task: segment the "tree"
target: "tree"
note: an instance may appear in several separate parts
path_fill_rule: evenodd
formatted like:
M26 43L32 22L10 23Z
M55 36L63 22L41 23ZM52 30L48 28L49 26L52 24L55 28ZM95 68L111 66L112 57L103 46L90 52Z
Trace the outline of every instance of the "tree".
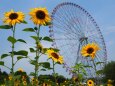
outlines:
M115 61L112 61L110 62L105 66L103 70L104 76L104 80L106 83L108 79L114 80L113 81L113 86L115 86Z

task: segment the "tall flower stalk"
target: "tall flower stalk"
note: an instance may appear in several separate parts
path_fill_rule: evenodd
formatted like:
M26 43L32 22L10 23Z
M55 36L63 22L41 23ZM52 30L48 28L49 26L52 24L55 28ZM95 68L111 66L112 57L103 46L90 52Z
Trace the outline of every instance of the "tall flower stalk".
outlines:
M7 25L2 25L0 26L2 30L3 29L8 29L6 30L10 29L12 32L12 36L9 36L7 40L12 44L11 47L12 48L10 53L9 51L10 54L2 54L1 58L2 56L2 59L8 56L11 56L11 68L10 68L7 66L3 64L3 66L9 69L10 69L11 73L12 80L10 79L12 83L11 85L14 85L14 68L15 64L18 62L18 58L16 62L14 62L14 57L16 54L15 53L17 53L18 56L19 54L21 58L21 54L22 56L23 54L19 52L23 52L21 51L17 52L19 51L16 52L15 49L15 44L18 40L19 42L23 42L27 43L25 41L21 39L17 39L15 38L15 34L16 24L23 23L25 22L26 23L24 20L25 15L21 12L20 11L18 12L14 12L14 10L12 10L10 11L5 13L4 15L3 22ZM25 53L24 51L23 53ZM26 53L27 55L27 52Z
M31 19L36 26L34 27L36 28L29 29L25 29L25 31L28 30L32 31L36 33L36 36L32 36L33 39L35 39L36 43L35 58L35 60L31 60L31 65L32 63L35 67L34 77L35 79L35 85L37 85L36 79L37 81L38 78L39 67L40 65L39 61L41 50L40 45L39 47L40 43L40 28L43 24L43 26L47 26L48 23L51 22L51 19L46 8L35 8L31 9L31 11L29 13L30 17L31 15L30 21Z
M3 22L6 24L9 24L5 26L7 26L6 29L10 27L11 27L12 32L12 36L9 36L8 38L8 42L9 40L12 44L11 59L12 57L12 65L11 72L13 76L14 74L14 64L15 66L14 59L14 52L16 40L15 37L15 28L17 23L22 23L24 21L24 17L25 17L23 13L21 12L14 12L14 10L12 10L10 11L5 13L4 16ZM8 27L8 25L9 25L9 26Z
M53 73L55 86L57 85L56 77L55 66L57 64L63 64L64 62L63 57L62 56L58 54L59 53L54 50L56 49L49 49L48 51L47 49L47 54L50 59L52 59L53 65Z
M12 60L12 65L11 72L13 76L14 74L14 55L15 43L12 43L12 50L11 54ZM17 25L12 26L12 32L13 34L12 36L15 40L15 27Z
M36 33L37 37L38 37L36 41L36 62L39 63L39 59L40 55L39 57L40 53L39 50L38 45L40 42L39 38L40 28L40 24L37 28ZM36 80L38 76L38 72L39 66L37 63L35 66L35 78Z

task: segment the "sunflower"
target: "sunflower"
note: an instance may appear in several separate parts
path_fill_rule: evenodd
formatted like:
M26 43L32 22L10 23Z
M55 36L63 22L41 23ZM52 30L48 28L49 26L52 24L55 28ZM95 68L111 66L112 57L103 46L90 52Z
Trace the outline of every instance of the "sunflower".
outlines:
M12 76L10 74L8 78L10 80L12 80Z
M51 85L47 83L43 83L43 85L41 86L51 86Z
M87 82L87 86L94 86L94 81L92 80L88 80Z
M48 11L46 8L35 8L31 10L29 14L31 16L30 20L31 19L35 25L47 25L45 24L51 21L51 17L49 16Z
M24 17L25 17L23 13L21 12L14 12L14 10L12 10L10 11L5 13L4 16L3 22L6 24L8 24L12 26L16 24L16 23L20 23L24 21Z
M48 50L47 51L48 57L52 59L52 60L61 64L63 64L64 60L63 62L63 57L58 54L58 53L51 49L50 49Z
M99 46L95 43L90 43L82 47L81 52L82 56L88 57L89 56L93 59L94 59L97 51L100 50Z
M27 86L27 82L25 81L23 81L23 85L26 86Z
M19 73L20 72L24 72L25 71L21 68L18 68Z

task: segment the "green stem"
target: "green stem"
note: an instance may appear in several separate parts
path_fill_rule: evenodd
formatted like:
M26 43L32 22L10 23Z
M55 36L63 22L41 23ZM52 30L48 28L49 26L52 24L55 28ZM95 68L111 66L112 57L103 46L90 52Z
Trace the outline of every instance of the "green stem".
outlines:
M12 77L15 77L14 76L14 48L15 46L13 42L12 44L12 51L11 55L12 61L12 66L11 71ZM12 28L13 36L14 39L15 37L15 26L16 26L15 24ZM13 86L14 84L14 78L13 78L12 83Z
M53 63L53 74L55 82L54 80L55 84L55 86L57 86L56 81L56 77L55 68L55 64L53 60L52 59Z
M13 76L14 74L14 42L12 45L12 51L11 55L12 59L12 67L11 72ZM16 26L15 24L12 28L13 34L13 38L15 38L15 26Z
M94 69L96 74L96 78L95 78L98 83L98 81L97 76L98 78L98 76L96 72L97 72L96 66L94 60L91 61L93 61ZM96 82L96 84L97 84L97 83Z
M35 72L35 79L39 78L38 77L38 73L39 65L38 66L39 61L39 57L40 51L39 53L38 45L40 42L39 38L40 28L40 24L37 30L36 29L36 34L38 38L36 41L36 56L35 61L36 59Z

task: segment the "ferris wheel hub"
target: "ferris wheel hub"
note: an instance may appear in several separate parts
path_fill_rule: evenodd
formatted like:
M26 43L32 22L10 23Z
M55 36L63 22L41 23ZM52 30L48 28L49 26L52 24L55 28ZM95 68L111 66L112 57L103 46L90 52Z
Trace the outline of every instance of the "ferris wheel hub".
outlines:
M83 41L88 39L88 37L83 37L79 39L80 42L84 42Z

